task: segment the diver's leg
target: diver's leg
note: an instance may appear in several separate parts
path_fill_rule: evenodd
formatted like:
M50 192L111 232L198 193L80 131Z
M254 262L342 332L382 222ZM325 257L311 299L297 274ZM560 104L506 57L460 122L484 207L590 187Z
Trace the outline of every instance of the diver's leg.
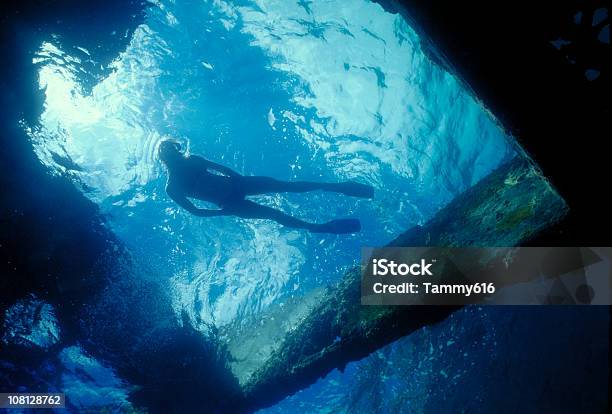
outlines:
M268 177L258 176L241 177L243 189L245 195L253 195L269 193L290 192L300 193L319 190L337 192L347 195L366 198L372 198L374 190L371 186L350 181L339 183L326 183L306 181L283 181Z
M279 210L258 204L249 200L241 200L224 207L224 210L231 214L242 218L253 219L269 219L274 221L287 227L314 230L317 226L316 224L307 222L288 215Z
M361 228L359 220L355 219L340 219L321 224L310 223L288 215L279 210L269 207L257 204L249 200L242 200L223 207L228 213L242 218L253 219L268 219L273 220L282 225L292 228L306 229L314 233L333 233L338 234L359 232Z
M244 190L247 195L253 195L270 193L289 192L306 192L318 190L322 190L326 187L326 183L320 183L305 181L298 181L290 182L278 180L270 177L260 176L247 176L241 178Z

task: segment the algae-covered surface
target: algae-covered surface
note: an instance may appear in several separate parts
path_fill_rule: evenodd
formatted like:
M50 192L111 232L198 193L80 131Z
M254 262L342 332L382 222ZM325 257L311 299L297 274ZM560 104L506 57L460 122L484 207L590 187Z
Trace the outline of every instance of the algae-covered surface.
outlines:
M374 350L424 326L441 321L458 308L449 306L425 307L360 306L360 270L356 268L346 273L342 281L322 296L321 301L292 333L286 337L280 347L260 369L254 373L245 388L246 397L256 405L269 403L297 390L335 368L343 368L349 361L364 357ZM428 222L405 232L392 242L389 246L471 246L486 247L519 245L565 215L567 211L566 204L533 164L526 159L518 157L503 165L441 210Z

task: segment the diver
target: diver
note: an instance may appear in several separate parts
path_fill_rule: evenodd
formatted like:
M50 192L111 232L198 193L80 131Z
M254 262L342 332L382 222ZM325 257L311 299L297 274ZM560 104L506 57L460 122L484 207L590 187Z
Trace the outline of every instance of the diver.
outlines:
M166 191L169 197L186 210L199 217L226 216L230 215L248 219L266 219L273 220L287 227L305 229L313 233L333 233L337 234L358 232L361 228L360 221L356 219L338 219L320 224L307 222L288 215L279 210L259 204L247 199L248 196L271 193L290 192L298 193L319 190L335 192L362 198L373 198L374 190L371 186L350 181L338 183L321 183L305 181L286 182L263 176L244 176L227 167L214 163L196 155L186 155L182 152L180 143L172 140L165 140L159 145L158 155L168 172ZM217 205L220 209L204 209L196 207L188 198L210 202Z

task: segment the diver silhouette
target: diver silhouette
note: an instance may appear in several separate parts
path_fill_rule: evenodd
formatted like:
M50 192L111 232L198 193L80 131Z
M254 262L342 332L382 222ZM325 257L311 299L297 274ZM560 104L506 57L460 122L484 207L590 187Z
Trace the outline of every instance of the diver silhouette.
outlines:
M186 155L182 152L180 143L170 140L165 140L160 144L158 155L168 171L166 190L169 197L186 210L197 216L206 217L230 215L248 219L270 219L288 227L308 230L314 233L333 233L337 234L358 232L361 228L360 221L356 219L338 219L319 224L304 221L273 208L258 204L245 198L248 196L271 193L292 192L298 193L319 190L335 192L362 198L372 198L374 194L373 187L355 182L323 183L304 181L286 182L263 176L244 176L227 167L214 163L196 155ZM220 209L204 209L196 207L188 198L198 199L216 204Z

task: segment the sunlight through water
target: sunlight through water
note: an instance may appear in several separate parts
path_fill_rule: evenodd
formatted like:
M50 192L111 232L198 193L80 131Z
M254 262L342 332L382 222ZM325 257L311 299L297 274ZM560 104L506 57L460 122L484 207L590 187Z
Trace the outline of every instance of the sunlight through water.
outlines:
M421 49L419 37L400 16L385 12L380 6L367 0L295 2L281 0L176 2L160 0L148 9L145 22L137 28L127 48L113 61L110 74L86 92L79 78L92 62L87 50L62 50L61 42L52 38L42 44L35 59L46 101L40 124L29 129L38 156L54 173L67 176L96 204L117 236L137 255L153 265L160 284L167 284L178 318L184 312L196 329L215 324L231 342L235 333L257 321L263 326L262 315L281 305L299 307L300 298L311 298L320 288L339 280L345 270L357 261L360 246L384 244L412 226L421 223L501 163L515 155L513 144L489 113L453 77L428 59ZM264 175L286 180L335 181L353 179L376 187L375 200L361 200L328 193L291 194L258 196L257 201L317 222L339 217L360 217L364 231L355 235L324 235L283 228L273 222L229 217L199 218L184 212L164 194L165 173L156 158L156 146L166 136L183 141L189 151L228 166L245 175ZM280 321L269 329L287 329Z

